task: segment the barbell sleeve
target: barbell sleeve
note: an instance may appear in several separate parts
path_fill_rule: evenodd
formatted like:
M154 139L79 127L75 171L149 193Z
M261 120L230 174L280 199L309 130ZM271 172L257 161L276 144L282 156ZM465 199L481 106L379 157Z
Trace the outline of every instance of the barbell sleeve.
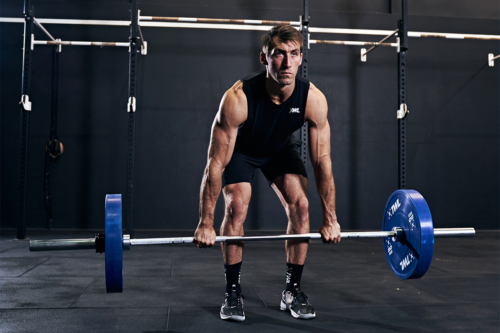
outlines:
M96 243L95 238L86 238L84 239L69 239L47 240L31 240L29 243L29 247L30 251L47 251L70 250L75 250L96 249Z
M475 229L473 228L436 228L438 229L434 229L434 237L437 238L444 238L448 237L452 238L459 237L471 237L475 236Z

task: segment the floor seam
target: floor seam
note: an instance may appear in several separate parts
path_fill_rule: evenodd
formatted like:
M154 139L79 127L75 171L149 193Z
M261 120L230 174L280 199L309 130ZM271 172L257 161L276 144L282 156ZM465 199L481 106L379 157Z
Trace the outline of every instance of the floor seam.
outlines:
M170 314L170 308L168 308L167 316L166 331L167 333L168 331L169 322Z
M262 302L267 309L267 305L258 292L250 277L247 276L247 278L249 281L252 287L259 297Z
M43 264L52 258L50 257L48 258L42 262L37 265L26 271L22 274L16 277L21 277L25 274L31 271L39 266Z
M73 306L81 297L94 283L97 279L97 277L94 277L94 279L92 281L78 297L68 308L72 308Z
M18 247L20 245L15 245L14 247L7 249L1 250L0 253L4 253L8 251L12 250Z

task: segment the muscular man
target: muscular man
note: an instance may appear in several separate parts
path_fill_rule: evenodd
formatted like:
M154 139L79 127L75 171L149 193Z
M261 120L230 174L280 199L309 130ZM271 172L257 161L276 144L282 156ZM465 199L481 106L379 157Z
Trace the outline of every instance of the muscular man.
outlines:
M262 37L263 50L260 54L260 60L267 70L246 77L234 84L224 95L213 124L207 164L203 177L200 196L200 221L195 233L195 245L200 248L213 246L217 234L213 227L216 202L222 187L225 203L225 215L220 231L221 235L235 236L244 234L244 224L251 196L251 184L255 168L260 169L283 204L288 217L287 234L310 233L307 193L307 173L295 145L290 142L290 135L308 121L309 125L310 158L313 166L316 183L323 210L323 223L319 231L325 243L335 243L340 241L340 229L335 212L335 190L330 153L330 129L327 117L327 103L323 94L310 82L296 75L302 60L303 35L289 25L277 25ZM287 268L285 289L282 294L281 310L290 310L293 317L305 319L314 318L316 313L299 286L308 248L308 240L286 241ZM225 299L220 312L221 319L245 320L240 282L243 242L221 243L225 267L226 285Z

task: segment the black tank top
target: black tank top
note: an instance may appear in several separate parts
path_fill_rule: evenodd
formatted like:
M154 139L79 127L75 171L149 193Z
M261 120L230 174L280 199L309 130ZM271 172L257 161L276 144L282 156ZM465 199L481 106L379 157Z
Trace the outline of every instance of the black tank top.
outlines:
M254 157L260 157L271 156L285 146L290 143L290 136L304 124L304 117L310 82L296 75L294 92L285 102L280 105L273 103L268 94L265 87L266 71L261 72L254 73L242 79L243 85L243 90L247 98L248 104L248 115L247 119L243 124L239 126L238 133L235 145L235 150Z

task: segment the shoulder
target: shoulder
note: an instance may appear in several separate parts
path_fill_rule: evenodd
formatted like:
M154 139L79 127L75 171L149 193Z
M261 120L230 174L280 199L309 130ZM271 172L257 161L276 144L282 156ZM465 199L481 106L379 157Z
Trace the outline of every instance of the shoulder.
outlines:
M306 120L319 121L322 119L326 119L328 111L328 106L326 98L322 92L312 83L310 84L306 106L306 110L305 114Z
M247 98L245 93L243 90L243 81L239 80L229 89L227 90L222 99L221 107L230 108L226 111L234 112L238 112L242 107L246 108L247 104Z
M307 103L311 103L316 105L319 104L325 104L327 103L326 98L322 92L311 82L309 88Z
M237 81L231 88L227 90L222 99L219 111L219 116L225 118L228 123L232 126L238 126L246 120L248 112L247 101L246 95L243 90L243 81Z

